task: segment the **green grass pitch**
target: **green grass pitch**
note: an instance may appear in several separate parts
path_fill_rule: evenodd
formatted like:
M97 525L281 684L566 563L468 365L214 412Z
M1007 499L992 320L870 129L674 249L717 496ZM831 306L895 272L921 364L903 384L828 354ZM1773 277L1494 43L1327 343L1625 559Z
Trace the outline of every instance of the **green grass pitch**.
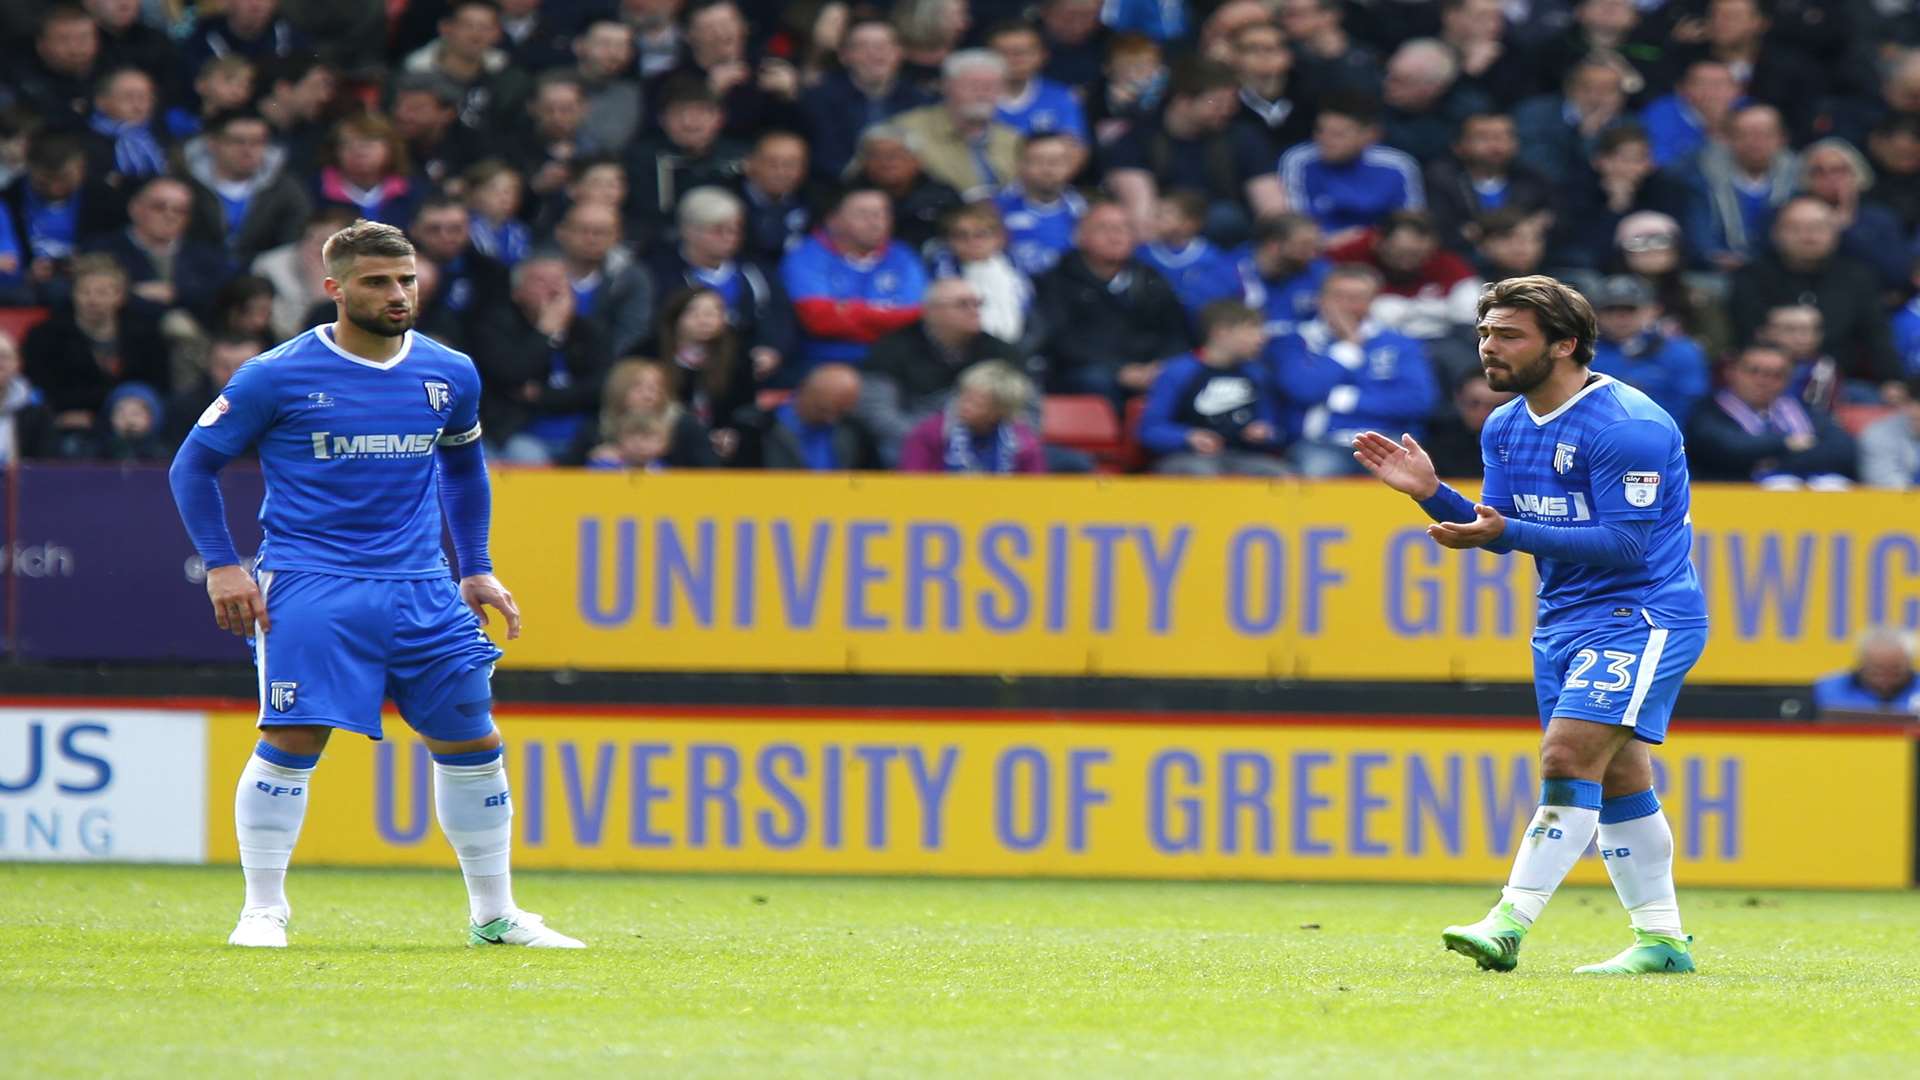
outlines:
M517 878L518 899L592 945L586 953L464 948L464 899L457 873L298 870L291 876L293 947L283 952L230 950L223 943L239 904L239 872L224 868L0 866L0 1077L442 1076L979 1077L1448 1076L1903 1076L1920 1070L1920 894L1682 891L1702 974L1637 980L1578 978L1570 970L1625 945L1624 917L1609 891L1572 888L1556 898L1511 975L1482 974L1438 944L1440 927L1481 914L1493 888L536 874Z

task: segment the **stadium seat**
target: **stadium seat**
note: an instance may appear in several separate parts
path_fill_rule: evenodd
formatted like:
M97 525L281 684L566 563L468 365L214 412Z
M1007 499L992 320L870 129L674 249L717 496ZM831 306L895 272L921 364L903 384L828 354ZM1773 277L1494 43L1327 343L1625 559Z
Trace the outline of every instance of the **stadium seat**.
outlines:
M1866 427L1892 413L1892 407L1880 404L1855 404L1839 403L1834 406L1833 415L1836 422L1850 434L1857 437Z
M789 389L769 388L760 390L755 397L756 406L763 411L770 411L785 403L792 395L793 391Z
M37 307L0 307L0 333L4 333L17 344L23 341L27 333L51 314L48 308Z
M1124 446L1119 463L1122 471L1135 472L1142 470L1147 465L1147 456L1140 442L1140 433L1146 402L1145 394L1130 398L1125 407Z
M1098 395L1047 395L1043 400L1041 429L1044 442L1097 454L1114 452L1121 447L1121 430L1110 401Z

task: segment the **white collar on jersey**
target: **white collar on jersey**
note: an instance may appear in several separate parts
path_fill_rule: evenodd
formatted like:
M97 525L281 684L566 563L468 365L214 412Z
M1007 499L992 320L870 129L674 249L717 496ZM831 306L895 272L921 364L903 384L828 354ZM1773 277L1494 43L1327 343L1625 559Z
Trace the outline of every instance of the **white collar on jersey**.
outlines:
M357 364L378 370L388 370L397 365L409 355L414 339L414 331L409 330L405 333L402 344L398 352L388 360L377 362L360 357L345 350L339 346L330 332L331 324L323 324L314 328L312 332L326 347L341 357Z
M1528 404L1522 403L1526 413L1536 426L1544 426L1562 415L1590 393L1614 381L1612 377L1605 374L1596 373L1594 378L1562 404L1545 416L1536 415Z

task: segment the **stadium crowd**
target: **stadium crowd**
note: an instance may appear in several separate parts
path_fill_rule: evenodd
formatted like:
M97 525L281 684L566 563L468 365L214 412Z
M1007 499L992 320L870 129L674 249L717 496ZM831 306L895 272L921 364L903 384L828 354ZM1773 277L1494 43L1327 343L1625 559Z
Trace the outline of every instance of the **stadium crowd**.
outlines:
M0 81L0 306L0 375L0 450L17 457L162 461L245 359L334 315L321 287L324 238L360 217L404 227L420 252L418 331L471 353L483 377L489 450L510 462L624 469L739 467L1041 473L1143 464L1177 474L1345 475L1351 432L1369 427L1423 438L1447 476L1479 473L1478 429L1503 399L1479 376L1474 306L1485 281L1542 271L1578 284L1600 316L1596 369L1643 388L1684 424L1697 478L1819 488L1920 484L1920 47L1920 7L1811 0L978 0L901 0L888 11L822 0L182 0L13 1L0 14L13 54Z

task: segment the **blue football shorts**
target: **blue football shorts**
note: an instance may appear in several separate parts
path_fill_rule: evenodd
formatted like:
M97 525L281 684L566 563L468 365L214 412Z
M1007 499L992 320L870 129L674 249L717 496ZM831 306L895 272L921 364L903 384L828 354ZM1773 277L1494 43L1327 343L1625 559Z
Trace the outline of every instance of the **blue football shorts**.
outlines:
M1640 621L1625 623L1618 625L1589 624L1535 631L1532 642L1537 701L1543 729L1553 717L1566 717L1631 728L1636 739L1653 744L1663 743L1682 681L1703 652L1707 639L1707 627L1657 628Z
M501 652L486 636L451 579L414 580L358 579L305 571L261 571L255 576L265 598L271 629L251 639L262 707L258 726L321 725L355 732L381 740L382 701L390 697L407 723L423 736L442 741L469 741L492 732L490 675Z

